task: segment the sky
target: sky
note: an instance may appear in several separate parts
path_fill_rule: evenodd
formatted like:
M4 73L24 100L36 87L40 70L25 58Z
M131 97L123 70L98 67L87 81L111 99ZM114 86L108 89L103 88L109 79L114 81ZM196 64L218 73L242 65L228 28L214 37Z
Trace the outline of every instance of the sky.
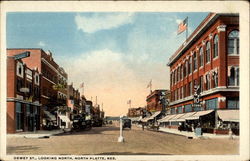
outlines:
M127 114L129 106L127 103L131 99L131 107L144 107L146 104L146 96L151 92L147 86L152 78L152 90L159 89L169 89L170 84L169 81L169 68L167 65L169 58L179 47L185 41L186 35L185 31L181 34L177 35L178 24L188 16L188 31L189 36L208 14L207 12L141 12L11 12L7 14L7 48L41 48L46 51L50 50L59 66L63 67L68 74L68 83L72 83L77 90L82 82L84 86L83 92L87 99L95 101L96 95L98 104L103 104L103 108L106 116L118 116Z

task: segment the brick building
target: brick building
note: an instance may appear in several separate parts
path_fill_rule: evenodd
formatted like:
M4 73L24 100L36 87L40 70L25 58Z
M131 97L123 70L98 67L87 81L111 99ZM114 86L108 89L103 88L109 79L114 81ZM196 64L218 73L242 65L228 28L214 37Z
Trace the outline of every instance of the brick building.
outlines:
M46 52L42 49L38 48L10 48L12 49L7 49L7 54L8 56L12 56L16 55L25 51L29 51L30 52L30 56L26 58L23 58L22 61L30 68L37 68L38 72L42 74L41 77L41 92L40 90L42 109L41 114L43 118L48 118L43 120L43 125L47 124L48 122L52 122L56 125L58 125L58 121L57 112L59 106L65 106L66 104L66 100L67 96L66 92L65 87L67 84L67 75L65 71L54 61L52 54L50 51ZM46 117L44 115L45 113Z
M239 14L222 14L210 13L201 23L197 28L172 56L169 60L168 65L170 68L170 74L171 80L170 84L171 94L171 100L170 104L171 114L184 114L179 116L183 122L187 117L186 113L196 112L196 117L192 117L198 120L201 120L201 116L211 113L216 115L213 118L214 120L208 124L217 128L223 124L219 122L238 122L239 96L239 18ZM195 95L197 106L194 105L194 93ZM179 120L176 116L173 120ZM199 93L197 98L197 96L195 92ZM194 91L197 87L198 91ZM237 120L232 120L233 117Z
M81 109L82 109L80 105L81 101L80 94L80 92L73 87L73 83L72 82L69 86L68 84L68 98L67 103L69 108L70 107L72 112L74 113L72 114L79 114Z
M14 133L24 131L30 131L39 130L40 128L41 117L40 116L41 110L40 91L41 75L37 68L30 69L22 60L17 60L13 57L8 56L7 59L7 133Z
M127 116L130 117L138 117L143 115L144 108L140 107L136 108L130 108L129 107Z
M147 104L146 109L147 111L151 112L160 111L164 110L163 104L160 101L160 97L164 95L165 99L168 99L169 101L170 91L168 90L164 90L160 89L162 90L155 90L148 95L146 99Z

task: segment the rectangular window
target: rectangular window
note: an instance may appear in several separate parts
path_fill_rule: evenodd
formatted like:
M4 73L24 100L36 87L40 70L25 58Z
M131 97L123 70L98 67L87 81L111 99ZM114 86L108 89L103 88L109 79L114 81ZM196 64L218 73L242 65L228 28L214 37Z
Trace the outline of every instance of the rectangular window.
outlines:
M207 110L216 109L218 108L218 98L213 98L215 99L210 99L205 101L206 108Z
M175 108L171 108L171 114L176 114L176 112Z
M218 73L214 73L214 87L218 87Z
M202 111L202 107L194 107L194 111L197 112L198 111Z
M182 106L181 106L177 107L178 114L179 113L183 113L182 110Z
M230 109L239 109L239 98L228 98L227 101L227 108Z
M193 93L192 82L190 82L189 85L189 95L192 95Z
M194 58L194 70L198 69L197 68L197 57L195 52L193 58L194 56L193 60Z
M200 92L203 92L203 76L200 76L200 81L199 82L200 88Z
M190 104L186 105L184 107L185 112L192 112L192 105Z
M16 102L16 130L22 130L23 128L23 124L22 109L22 104L18 102Z

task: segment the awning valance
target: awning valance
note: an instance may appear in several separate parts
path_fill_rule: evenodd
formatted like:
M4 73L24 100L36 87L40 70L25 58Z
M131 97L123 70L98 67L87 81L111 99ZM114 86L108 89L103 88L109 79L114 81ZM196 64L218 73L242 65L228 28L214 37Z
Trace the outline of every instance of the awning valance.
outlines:
M48 111L44 111L44 113L49 119L53 121L56 120L56 117Z
M200 118L200 117L211 113L215 110L208 110L204 111L199 111L197 112L193 115L184 119L188 120L196 120Z
M239 110L218 110L217 113L218 113L218 117L223 121L235 122L239 122Z
M161 112L162 111L158 111L156 112L152 115L148 117L146 117L141 120L142 122L146 122L153 119L158 116Z

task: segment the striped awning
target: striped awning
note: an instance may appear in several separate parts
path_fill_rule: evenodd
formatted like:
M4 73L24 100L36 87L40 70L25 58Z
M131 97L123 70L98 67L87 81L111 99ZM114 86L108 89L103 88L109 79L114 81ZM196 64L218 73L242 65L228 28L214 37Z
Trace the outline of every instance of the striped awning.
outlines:
M157 121L160 122L167 122L171 119L177 116L176 114L171 114L173 115L168 115L163 118Z
M146 122L153 119L158 116L161 112L162 111L158 111L156 112L152 115L148 117L146 117L141 120L142 122Z
M223 121L234 122L239 122L239 110L218 110L217 113L218 113L218 117Z
M180 118L186 114L184 113L180 113L182 114L178 114L174 117L169 120L171 121L176 121Z
M190 117L198 112L190 112L186 113L183 113L185 114L180 117L175 119L174 121L179 122L185 122L186 118Z
M45 110L44 113L50 120L55 121L56 119L55 115L51 114L50 112Z
M213 112L215 110L207 110L205 111L199 111L197 112L193 115L184 119L188 120L196 120L200 118L202 116L204 116Z

